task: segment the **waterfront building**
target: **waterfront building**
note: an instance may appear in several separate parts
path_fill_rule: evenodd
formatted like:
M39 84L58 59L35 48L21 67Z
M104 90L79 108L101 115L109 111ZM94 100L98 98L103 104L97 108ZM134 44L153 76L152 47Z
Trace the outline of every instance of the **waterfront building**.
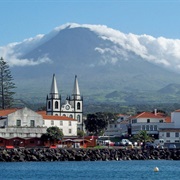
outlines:
M65 116L49 115L46 114L46 111L38 111L37 113L41 115L42 115L43 119L43 126L47 128L54 126L57 126L63 133L65 138L76 137L77 135L77 120L70 117Z
M117 120L113 120L109 122L107 127L104 133L104 136L110 136L119 137L124 136L128 134L128 130L129 120L128 122L129 115L126 115L120 114L119 113L118 118Z
M134 135L139 133L139 131L144 130L146 130L148 134L156 139L159 138L159 128L161 128L167 125L167 126L171 124L171 118L167 116L163 113L158 113L157 110L154 110L154 112L142 112L133 116L129 118L129 123L131 131L131 135Z

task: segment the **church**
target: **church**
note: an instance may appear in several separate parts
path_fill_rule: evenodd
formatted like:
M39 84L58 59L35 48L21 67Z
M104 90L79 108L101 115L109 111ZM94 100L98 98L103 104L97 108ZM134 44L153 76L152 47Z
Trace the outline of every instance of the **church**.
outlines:
M58 91L56 78L54 73L52 80L52 82L50 92L47 96L46 101L46 113L47 115L60 116L64 116L78 120L77 121L77 130L83 130L83 98L80 94L80 91L77 76L75 76L74 84L73 88L72 95L67 97L64 103L62 102L61 97L61 96Z

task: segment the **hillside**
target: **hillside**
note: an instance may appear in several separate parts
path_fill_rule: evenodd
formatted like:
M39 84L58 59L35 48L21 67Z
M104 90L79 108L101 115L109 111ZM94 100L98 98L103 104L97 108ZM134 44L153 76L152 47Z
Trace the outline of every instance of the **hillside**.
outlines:
M156 101L161 102L177 101L179 95L178 90L180 82L180 75L169 65L170 69L165 63L166 51L162 51L160 44L155 43L156 39L150 36L145 35L139 36L131 34L124 34L118 31L109 28L105 26L69 24L57 28L47 35L39 36L33 39L24 41L11 46L11 51L15 54L8 54L9 61L14 64L11 68L14 79L17 86L17 98L22 99L28 102L44 102L50 88L52 75L55 73L60 93L65 96L72 93L74 77L77 74L81 93L86 101L91 102L95 101L104 102L135 103L155 102ZM169 84L177 84L176 91L168 89ZM161 95L168 90L169 95L163 98ZM161 57L158 53L161 49ZM161 58L165 59L163 62Z

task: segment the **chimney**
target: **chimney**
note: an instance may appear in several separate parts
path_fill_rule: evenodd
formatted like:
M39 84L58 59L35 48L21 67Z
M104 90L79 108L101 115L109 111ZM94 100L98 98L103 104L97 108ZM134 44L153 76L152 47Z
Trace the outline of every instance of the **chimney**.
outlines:
M156 117L157 114L157 109L154 109L154 113Z

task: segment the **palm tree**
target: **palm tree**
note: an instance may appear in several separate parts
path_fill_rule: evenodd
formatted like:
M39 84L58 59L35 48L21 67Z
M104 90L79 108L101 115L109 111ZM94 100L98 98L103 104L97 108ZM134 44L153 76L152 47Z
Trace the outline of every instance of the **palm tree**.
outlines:
M145 143L149 141L151 142L152 141L152 137L151 137L148 135L146 130L143 130L139 131L139 133L137 135L136 134L134 138L142 142L143 142L143 146L145 146Z

